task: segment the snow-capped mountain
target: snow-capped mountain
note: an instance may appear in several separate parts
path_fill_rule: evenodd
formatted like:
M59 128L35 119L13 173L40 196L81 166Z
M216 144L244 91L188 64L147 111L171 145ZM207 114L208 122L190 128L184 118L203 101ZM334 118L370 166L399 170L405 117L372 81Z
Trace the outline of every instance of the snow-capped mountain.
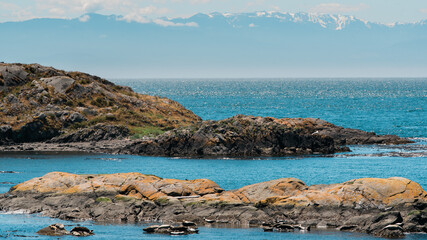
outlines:
M195 21L197 24L197 21L206 18L210 19L210 22L222 20L234 27L252 27L261 26L265 24L278 23L286 24L290 23L303 24L311 24L309 23L317 24L323 28L339 30L344 29L347 25L354 24L362 24L369 28L369 23L370 22L358 19L353 16L326 14L302 13L293 13L269 11L257 11L259 12L247 13L222 13L198 14L189 18L184 18L168 19L169 21L176 22Z
M380 76L388 75L427 76L427 22L385 24L369 22L350 16L324 14L290 13L261 11L250 13L223 13L197 14L184 18L163 18L151 20L129 16L89 14L73 19L37 19L21 22L0 23L0 61L11 62L35 62L67 69L79 69L103 76L126 77L172 77L201 76L205 77L264 76Z

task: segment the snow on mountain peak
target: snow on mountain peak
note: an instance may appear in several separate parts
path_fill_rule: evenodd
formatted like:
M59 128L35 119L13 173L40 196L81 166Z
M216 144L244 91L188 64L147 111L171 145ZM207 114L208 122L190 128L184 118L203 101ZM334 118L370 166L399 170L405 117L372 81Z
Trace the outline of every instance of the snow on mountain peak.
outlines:
M273 11L259 11L251 13L224 13L220 14L216 13L207 14L208 17L212 19L216 16L220 16L225 18L228 23L234 27L244 27L238 23L242 18L246 18L257 19L259 22L263 18L276 19L281 22L286 22L301 23L306 22L311 23L318 24L322 27L328 29L338 30L342 30L352 22L360 22L368 27L369 27L368 21L361 20L351 16L327 14L307 13L303 12L297 13L293 13ZM249 26L247 24L243 24L246 26Z

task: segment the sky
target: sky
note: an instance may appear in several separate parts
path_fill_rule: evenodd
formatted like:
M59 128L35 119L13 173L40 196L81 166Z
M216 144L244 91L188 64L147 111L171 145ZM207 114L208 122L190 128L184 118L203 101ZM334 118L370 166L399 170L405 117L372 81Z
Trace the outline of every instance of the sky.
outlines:
M0 22L21 21L36 18L75 18L88 13L113 14L121 15L130 20L142 21L146 19L155 19L161 17L188 17L196 13L227 12L234 13L243 12L266 11L300 12L319 13L326 13L352 15L365 20L381 23L408 22L416 22L427 18L427 0L337 0L333 1L321 0L0 0Z

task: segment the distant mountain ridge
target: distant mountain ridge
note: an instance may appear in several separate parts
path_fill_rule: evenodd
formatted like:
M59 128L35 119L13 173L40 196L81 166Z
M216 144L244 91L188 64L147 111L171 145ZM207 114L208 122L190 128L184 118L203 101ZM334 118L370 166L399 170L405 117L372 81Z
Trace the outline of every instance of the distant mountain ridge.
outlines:
M414 23L404 23L384 24L365 21L352 16L302 13L289 13L260 11L249 13L200 13L186 18L134 19L128 16L88 14L72 19L33 19L28 21L0 23L0 49L2 53L0 61L11 62L37 62L69 70L78 69L103 76L124 78L129 77L241 77L345 76L427 76L427 20Z
M200 21L206 22L210 20L210 22L223 20L231 26L236 28L247 27L257 27L255 23L266 24L271 23L275 21L284 24L288 23L305 24L311 23L319 25L323 28L329 29L340 30L344 29L347 25L355 25L364 26L368 28L372 26L385 26L391 28L398 26L406 25L419 26L427 24L427 20L411 23L402 23L398 22L390 23L378 23L360 19L352 15L330 14L311 13L303 12L294 13L274 11L256 11L258 12L242 13L223 13L215 12L207 14L201 13L185 18L160 18L163 20L175 23L197 23L192 27L200 26ZM117 20L123 20L122 16L117 16ZM192 26L190 25L179 25L182 26ZM250 25L246 23L251 22ZM271 21L266 21L267 19Z
M198 14L186 19L191 20L205 16L211 19L224 17L227 23L228 23L234 27L257 27L256 23L269 23L264 20L266 19L271 20L283 23L311 23L318 24L324 28L339 30L343 29L347 25L353 23L358 23L362 22L368 26L368 21L358 19L353 16L340 15L326 14L300 13L293 13L269 11L257 11L259 12L247 13L238 13L234 14L230 13L226 13L222 14L217 12L209 14ZM174 22L178 20L177 18L173 19L168 19ZM186 18L180 18L184 20ZM252 23L245 24L249 22ZM197 19L195 22L197 23Z

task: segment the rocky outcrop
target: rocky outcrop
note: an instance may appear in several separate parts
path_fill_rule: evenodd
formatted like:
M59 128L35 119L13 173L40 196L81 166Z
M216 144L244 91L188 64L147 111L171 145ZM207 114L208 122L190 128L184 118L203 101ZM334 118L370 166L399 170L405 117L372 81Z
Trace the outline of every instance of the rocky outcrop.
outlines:
M195 157L216 156L234 156L238 157L253 156L278 156L312 154L326 154L338 152L349 151L345 144L395 144L408 143L412 141L391 135L387 136L381 136L359 130L342 128L318 119L277 119L269 117L258 117L238 115L227 119L216 121L204 121L188 127L173 130L153 138L144 139L119 150L119 152L128 154Z
M61 143L82 142L95 142L107 140L122 139L129 135L129 130L127 127L121 126L106 125L102 124L97 124L97 125L79 130L78 131L63 135L51 139L47 142L56 143Z
M405 138L401 138L395 135L377 135L372 132L366 132L361 130L341 127L320 119L308 118L285 118L281 119L276 119L275 121L297 130L305 134L309 134L327 136L332 137L337 145L345 145L368 144L401 144L409 143L413 142Z
M179 127L193 124L201 120L198 116L186 109L178 103L166 98L149 96L135 93L130 88L116 85L102 78L79 72L68 72L35 64L12 64L0 63L0 127L0 145L27 142L39 142L49 140L60 135L62 140L67 139L61 135L67 135L70 140L89 141L98 137L85 137L98 124L102 124L106 126L124 126L129 130L126 136L134 135L141 136L154 132L159 133ZM99 137L107 140L114 135ZM117 136L122 137L122 133Z
M40 235L53 236L60 236L69 235L70 233L70 232L66 230L64 225L56 223L57 224L52 224L36 232Z
M277 122L274 118L238 115L224 120L216 121L204 121L186 128L176 129L165 133L157 137L143 140L132 144L127 147L120 150L121 153L146 155L175 156L190 156L194 157L215 156L278 156L307 154L334 153L338 151L344 151L349 150L335 145L333 139L326 136L307 134L303 134L291 128Z
M370 178L357 179L337 184L308 186L300 180L293 178L284 178L251 185L235 190L225 191L215 183L207 179L187 180L163 179L155 176L136 173L129 173L98 175L79 175L57 172L53 172L42 177L33 179L15 186L7 193L0 196L0 210L7 211L24 209L31 213L42 213L48 216L71 220L89 219L106 222L176 222L191 221L201 224L231 224L258 225L268 231L305 231L311 228L330 228L342 231L352 231L363 232L383 237L402 237L404 232L426 232L427 208L427 194L419 184L404 178L395 177L386 179Z

